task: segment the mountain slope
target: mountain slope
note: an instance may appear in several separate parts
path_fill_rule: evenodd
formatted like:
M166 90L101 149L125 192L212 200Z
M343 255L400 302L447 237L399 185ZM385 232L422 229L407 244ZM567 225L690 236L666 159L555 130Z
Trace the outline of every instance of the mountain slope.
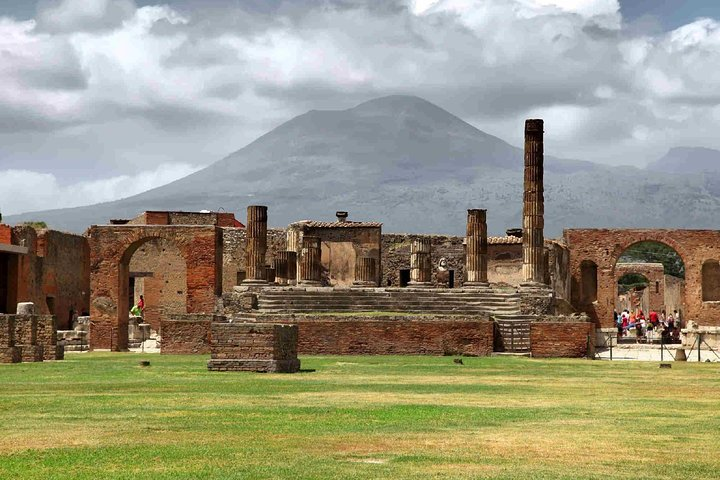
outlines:
M351 218L384 221L386 231L463 233L466 208L487 208L490 234L502 234L506 228L521 226L523 150L481 131L440 108L418 97L394 96L375 99L344 111L311 111L286 122L235 153L181 180L126 199L97 205L14 216L7 220L41 219L56 228L81 231L93 223L106 223L109 218L129 218L145 210L192 210L225 208L243 218L247 204L269 205L269 224L280 227L301 219L331 219L336 210L350 210ZM613 226L718 228L714 213L720 205L713 178L702 175L684 176L636 169L603 167L595 164L546 156L546 230L549 235L559 235L564 227L608 227ZM522 142L522 124L513 135ZM546 153L553 150L546 143Z
M667 154L661 158L647 166L647 170L670 173L683 173L681 174L693 173L720 172L720 151L706 148L696 147L676 147L669 150Z

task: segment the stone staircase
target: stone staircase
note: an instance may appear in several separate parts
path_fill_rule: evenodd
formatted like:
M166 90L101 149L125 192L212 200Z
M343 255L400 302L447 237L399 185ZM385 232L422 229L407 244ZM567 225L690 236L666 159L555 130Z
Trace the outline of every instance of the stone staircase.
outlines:
M302 289L294 288L274 289L262 289L258 296L258 313L300 313L323 312L404 312L426 314L509 316L520 315L520 295L515 292L461 289L350 289L314 288Z

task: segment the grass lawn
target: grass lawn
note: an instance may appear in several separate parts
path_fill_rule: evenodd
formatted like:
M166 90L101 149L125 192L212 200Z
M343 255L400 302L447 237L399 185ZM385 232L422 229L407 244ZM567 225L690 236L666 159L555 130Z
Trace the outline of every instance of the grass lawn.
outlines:
M720 369L717 364L673 364L673 369L659 369L657 363L511 358L464 358L465 365L455 365L450 357L302 357L303 368L316 370L292 375L207 372L205 356L176 356L94 353L67 355L67 361L0 366L0 479L85 479L384 478L416 478L717 479L720 475ZM151 367L137 366L140 359L150 359Z

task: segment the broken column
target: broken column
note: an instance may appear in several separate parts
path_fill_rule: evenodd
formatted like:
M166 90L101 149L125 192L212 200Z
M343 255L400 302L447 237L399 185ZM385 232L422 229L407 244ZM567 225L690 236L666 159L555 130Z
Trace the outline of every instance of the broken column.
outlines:
M278 252L273 260L272 265L275 271L275 282L279 285L289 285L289 252L285 251Z
M246 277L242 284L257 285L267 284L265 257L267 246L267 207L253 205L247 207L247 220L246 233L247 237L246 252Z
M288 285L293 285L297 284L297 255L296 251L292 251L288 250L287 252L288 258L288 274L287 272L288 280Z
M488 287L489 285L487 278L487 257L488 245L486 215L487 210L481 209L469 209L467 218L466 239L466 257L465 268L466 280L463 285L466 287Z
M431 240L428 236L412 240L410 252L410 281L407 286L419 288L422 287L430 287L432 278L431 249Z
M356 259L355 270L355 279L352 286L359 287L377 287L377 260L373 257L359 257Z
M307 236L303 236L300 256L298 261L299 279L298 284L308 286L317 286L321 285L321 241L319 237Z
M543 142L543 119L528 119L525 124L524 177L523 230L523 275L525 283L534 284L540 284L544 282L544 206L543 165L544 161Z

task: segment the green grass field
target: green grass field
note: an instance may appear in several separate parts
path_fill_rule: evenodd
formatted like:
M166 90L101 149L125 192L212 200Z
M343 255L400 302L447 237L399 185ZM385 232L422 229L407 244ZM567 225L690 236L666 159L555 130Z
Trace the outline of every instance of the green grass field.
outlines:
M0 366L0 479L98 479L373 478L419 478L714 479L720 477L720 369L717 364L674 364L672 370L659 369L657 363L511 358L464 358L465 365L455 365L450 357L302 357L303 368L316 370L292 375L207 372L205 356L173 356L97 353L67 355L67 361ZM137 363L148 358L153 365L143 369Z

